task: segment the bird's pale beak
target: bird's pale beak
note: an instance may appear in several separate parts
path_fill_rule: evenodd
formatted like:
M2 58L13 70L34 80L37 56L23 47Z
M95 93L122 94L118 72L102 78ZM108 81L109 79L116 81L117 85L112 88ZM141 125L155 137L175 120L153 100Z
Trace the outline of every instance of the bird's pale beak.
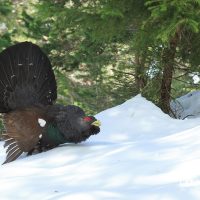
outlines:
M93 125L99 127L101 126L101 122L98 120L94 121L91 125Z

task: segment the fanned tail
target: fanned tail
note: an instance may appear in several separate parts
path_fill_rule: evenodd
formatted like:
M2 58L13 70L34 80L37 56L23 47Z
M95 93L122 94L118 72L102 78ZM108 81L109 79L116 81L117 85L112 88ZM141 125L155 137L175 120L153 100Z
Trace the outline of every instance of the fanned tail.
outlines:
M57 97L56 84L55 77L53 72L52 67L48 58L41 50L38 46L33 44L29 42L23 42L12 46L6 49L0 53L0 112L4 113L20 108L22 108L39 104L46 105L51 105L55 101Z

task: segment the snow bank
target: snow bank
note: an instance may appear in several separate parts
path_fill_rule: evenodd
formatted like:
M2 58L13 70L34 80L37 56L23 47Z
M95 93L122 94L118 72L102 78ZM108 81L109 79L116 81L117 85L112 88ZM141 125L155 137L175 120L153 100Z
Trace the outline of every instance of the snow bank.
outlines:
M125 142L126 141L134 141L138 139L141 140L148 140L153 138L162 137L168 135L194 127L196 125L200 124L200 119L188 120L177 120L172 118L168 115L163 113L160 108L159 108L149 101L139 95L131 99L120 105L102 112L97 115L97 118L99 118L103 125L101 130L103 131L98 135L92 138L91 137L92 141L100 140L115 141Z
M70 144L63 145L50 151L27 157L22 157L18 160L0 167L0 195L1 199L38 199L51 200L55 199L72 200L132 200L177 200L200 199L200 119L176 120L162 113L161 110L150 102L138 95L123 104L99 113L96 117L102 121L102 130L100 134L90 138L87 142L76 145ZM1 145L0 156L1 163L5 158L5 151Z
M193 118L200 117L200 91L194 91L178 98L171 102L171 107L177 119Z

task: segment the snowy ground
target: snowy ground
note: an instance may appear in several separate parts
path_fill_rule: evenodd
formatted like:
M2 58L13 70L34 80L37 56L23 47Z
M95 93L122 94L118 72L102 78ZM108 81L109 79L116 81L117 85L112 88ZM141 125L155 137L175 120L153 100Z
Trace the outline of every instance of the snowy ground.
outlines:
M66 144L47 152L27 157L22 157L12 163L4 165L0 167L0 199L4 200L9 199L17 200L26 199L34 200L38 199L49 200L57 199L70 200L178 200L200 200L200 118L184 120L175 120L164 114L155 105L138 95L134 98L128 101L123 104L100 113L96 117L102 121L102 130L100 134L92 137L86 142L78 145ZM0 153L0 163L5 159L5 153L1 142Z
M178 98L171 102L171 107L176 117L176 118L180 119L191 118L200 117L200 100L199 102L200 96L200 91L194 91Z

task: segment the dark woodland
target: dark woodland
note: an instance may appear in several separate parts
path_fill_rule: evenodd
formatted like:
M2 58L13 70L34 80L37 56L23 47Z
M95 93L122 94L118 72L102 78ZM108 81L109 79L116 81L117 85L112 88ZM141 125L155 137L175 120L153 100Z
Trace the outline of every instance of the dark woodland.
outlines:
M154 103L158 106L166 113L170 113L170 101L188 92L199 89L200 83L194 81L194 76L198 77L200 73L200 0L182 0L160 1L149 0L145 1L141 0L122 0L118 1L110 0L95 1L91 0L72 0L68 1L60 0L27 0L17 0L13 1L9 0L1 0L0 5L0 51L14 44L25 41L29 41L39 46L48 56L51 62L55 74L58 87L58 96L57 103L61 103L65 105L72 104L79 106L84 109L87 113L92 115L110 107L117 105L134 96L140 93L146 98Z

